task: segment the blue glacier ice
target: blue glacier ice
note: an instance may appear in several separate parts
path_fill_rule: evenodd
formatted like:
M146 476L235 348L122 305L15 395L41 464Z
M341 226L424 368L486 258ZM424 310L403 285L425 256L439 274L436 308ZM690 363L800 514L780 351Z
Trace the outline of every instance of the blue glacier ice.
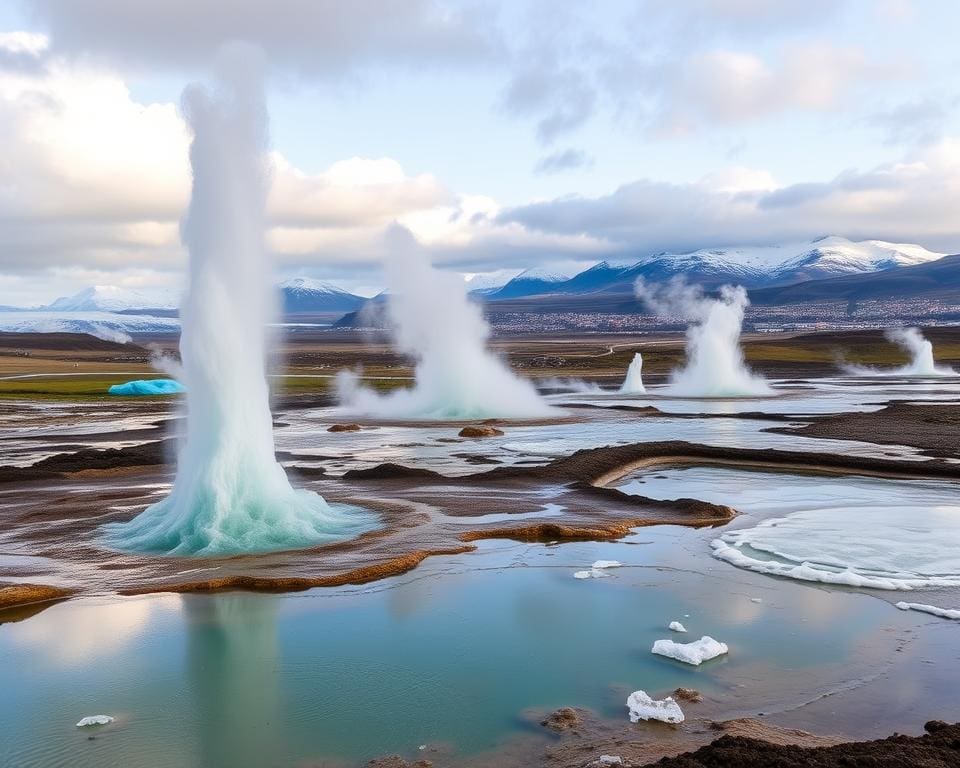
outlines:
M173 379L151 379L149 380L135 380L110 386L108 390L109 395L122 396L153 396L179 394L185 391L183 385Z

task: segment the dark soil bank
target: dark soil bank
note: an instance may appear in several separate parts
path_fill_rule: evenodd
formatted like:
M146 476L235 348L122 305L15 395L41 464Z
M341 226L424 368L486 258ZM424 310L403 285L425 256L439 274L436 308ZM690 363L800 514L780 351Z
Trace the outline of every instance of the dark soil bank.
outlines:
M665 758L653 764L659 768L803 768L808 766L820 768L848 768L852 767L889 768L955 768L960 765L960 724L949 725L939 721L930 721L925 726L927 734L917 737L897 735L877 741L844 743L835 746L810 748L793 745L780 745L749 738L725 735L710 744L695 751L670 758Z
M768 431L818 438L855 440L890 445L904 445L921 449L930 456L953 457L960 442L960 409L957 405L923 404L918 405L896 402L878 411L866 413L848 413L819 418L811 424L796 428L773 428Z

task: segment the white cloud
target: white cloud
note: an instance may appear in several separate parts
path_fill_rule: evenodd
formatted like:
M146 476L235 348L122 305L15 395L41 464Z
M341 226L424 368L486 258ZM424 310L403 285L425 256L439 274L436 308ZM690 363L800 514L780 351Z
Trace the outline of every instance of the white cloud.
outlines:
M676 184L642 180L623 185L611 194L593 198L573 196L518 207L502 212L500 220L549 234L580 235L607 242L614 252L635 254L661 250L683 251L710 246L764 244L836 233L857 239L875 238L899 241L917 241L940 250L956 252L960 243L960 221L954 213L960 209L960 138L952 138L910 154L904 161L886 164L867 171L848 170L828 181L797 184L773 188L774 181L767 172L736 169L713 174L694 184Z
M85 0L81 3L56 0L24 0L25 9L48 31L53 52L94 57L124 68L161 68L182 72L209 65L214 52L223 41L240 40L262 46L270 63L282 70L309 77L351 76L373 66L405 66L410 68L467 64L493 56L498 44L484 7L468 3L452 5L434 0L365 0L356 3L339 0L169 0L162 2L132 2L128 0Z

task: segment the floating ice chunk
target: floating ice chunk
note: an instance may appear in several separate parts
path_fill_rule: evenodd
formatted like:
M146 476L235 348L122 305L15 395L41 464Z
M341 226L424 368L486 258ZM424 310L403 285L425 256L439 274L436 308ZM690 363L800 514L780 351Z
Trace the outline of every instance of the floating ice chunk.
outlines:
M668 627L671 630L676 632L685 633L688 631L681 622L677 621L671 621Z
M960 620L960 609L945 609L926 604L906 602L902 601L896 603L896 607L902 610L913 610L927 613L939 617L954 620Z
M108 715L104 715L96 715L83 717L80 721L76 723L76 728L100 725L105 725L114 722L114 717Z
M699 665L703 662L724 654L728 653L728 646L708 636L703 636L700 640L687 643L678 643L672 640L666 639L657 640L652 647L652 653L675 659L684 663L692 665Z
M763 602L761 598L757 597L753 597L749 600L753 603L759 604Z
M627 700L630 721L635 723L641 720L658 720L663 722L676 724L683 722L685 718L680 707L672 697L668 697L662 700L654 700L641 689L630 694Z
M600 569L615 568L622 567L622 563L616 560L598 560L593 563L592 568L595 569Z
M582 570L578 571L573 574L574 578L579 579L603 578L609 575L604 572L603 567L593 567L587 570ZM602 560L597 562L603 562Z

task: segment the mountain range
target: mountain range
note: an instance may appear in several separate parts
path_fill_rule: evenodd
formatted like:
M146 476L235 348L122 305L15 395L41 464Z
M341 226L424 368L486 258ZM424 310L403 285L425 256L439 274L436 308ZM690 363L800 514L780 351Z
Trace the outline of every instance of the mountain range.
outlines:
M571 277L551 275L540 270L522 272L497 289L484 290L483 299L490 301L553 294L571 295L603 293L631 294L637 278L659 283L679 276L710 289L726 283L734 283L750 288L784 285L842 276L861 275L935 262L945 255L913 244L897 244L877 240L853 241L838 236L829 236L806 242L754 247L703 249L686 253L661 252L644 256L635 261L621 262L602 261Z
M870 298L913 298L927 295L960 303L960 256L946 256L917 245L893 243L876 240L855 241L833 235L806 242L755 247L711 248L684 253L660 252L621 262L601 261L571 276L540 267L525 270L507 269L473 276L466 284L471 296L484 302L492 312L641 312L632 290L638 278L658 283L680 276L709 290L726 283L745 285L755 305L790 304L816 300L849 301ZM149 291L100 284L31 311L0 306L0 314L7 318L1 325L48 324L55 314L73 330L83 313L104 313L137 316L121 324L136 331L145 316L175 320L180 297L175 290ZM328 321L343 316L337 326L368 323L382 316L383 295L368 300L330 283L300 276L278 284L285 316L326 315ZM83 318L83 325L103 326L103 317Z
M146 314L158 316L175 316L182 296L179 291L172 289L146 291L108 285L96 285L84 289L73 295L59 298L48 305L37 308L37 311L64 313L81 312L106 312L128 314ZM278 285L284 314L331 313L343 313L357 309L365 303L367 299L349 292L331 283L304 277L288 279ZM8 311L17 309L9 306Z

